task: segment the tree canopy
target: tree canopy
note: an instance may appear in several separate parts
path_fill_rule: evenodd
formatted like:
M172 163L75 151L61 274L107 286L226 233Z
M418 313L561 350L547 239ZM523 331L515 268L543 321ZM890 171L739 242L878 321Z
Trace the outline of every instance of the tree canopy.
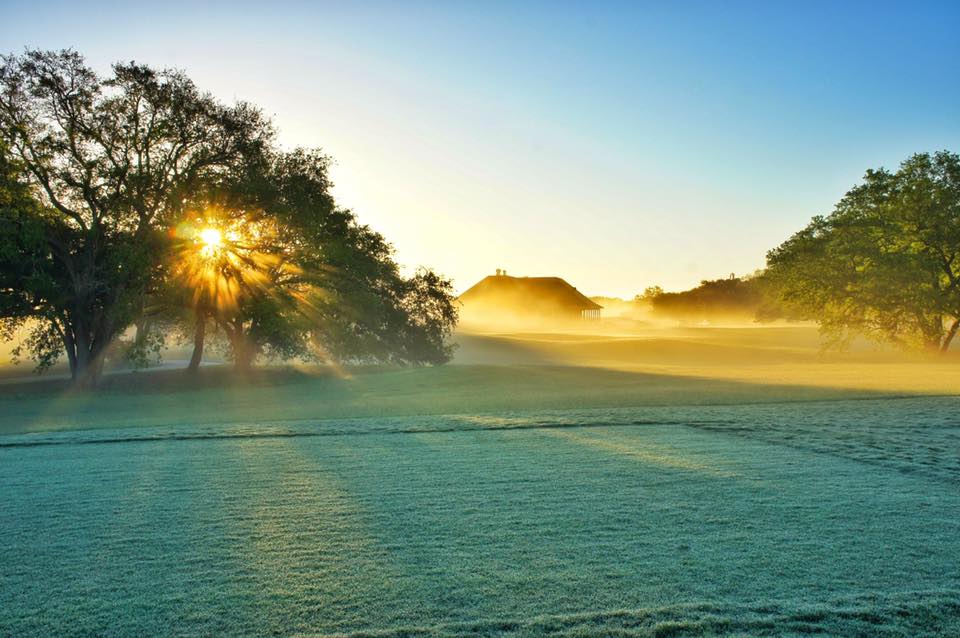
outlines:
M444 362L451 352L446 340L456 320L449 280L427 270L404 278L385 239L336 205L330 193L329 160L317 150L282 151L275 142L273 127L257 108L245 103L225 106L197 88L181 71L155 70L135 63L115 64L109 77L97 76L75 51L29 51L21 56L3 56L0 68L0 322L8 338L18 326L30 325L26 349L45 368L66 351L72 375L82 385L95 385L110 346L147 312L191 322L197 331L211 327L227 337L229 353L239 365L248 365L261 355L431 363Z
M640 302L648 303L652 311L657 315L690 321L713 320L719 318L738 318L742 319L754 317L763 302L763 295L755 278L742 278L732 275L726 279L704 280L697 287L681 292L666 292L658 286L650 286L636 299Z
M904 161L896 172L881 169L867 171L863 182L848 192L828 217L815 217L808 226L768 254L766 279L772 283L781 300L811 319L815 319L835 342L841 343L856 333L910 347L919 346L946 352L960 325L960 156L946 151L933 154L917 154Z

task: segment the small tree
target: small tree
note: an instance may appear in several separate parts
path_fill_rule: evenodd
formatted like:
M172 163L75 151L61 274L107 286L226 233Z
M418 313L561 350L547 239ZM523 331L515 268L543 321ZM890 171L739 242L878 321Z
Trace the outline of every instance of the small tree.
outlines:
M771 283L784 303L800 311L805 317L817 320L834 343L843 343L855 332L908 347L919 346L946 352L960 327L960 157L955 153L941 152L934 154L916 154L902 163L898 171L869 170L862 183L847 193L829 217L815 217L808 226L768 254L766 280Z
M659 297L665 294L665 293L662 287L658 285L645 287L643 294L634 296L634 302L639 303L652 303Z
M726 278L713 280L702 280L699 286L682 292L665 292L657 290L648 297L652 311L656 314L686 320L709 320L721 317L738 317L742 319L753 317L763 301L757 282L754 278L742 278L732 275Z

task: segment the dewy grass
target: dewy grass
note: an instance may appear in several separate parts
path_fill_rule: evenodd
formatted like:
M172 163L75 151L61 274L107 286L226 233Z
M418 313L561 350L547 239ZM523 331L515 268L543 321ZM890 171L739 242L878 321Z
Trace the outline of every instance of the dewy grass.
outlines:
M695 330L657 335L499 335L464 338L458 364L440 368L363 370L267 369L239 378L226 369L207 369L192 377L170 371L108 376L96 395L70 393L61 382L0 384L0 636L265 635L468 636L960 635L960 397L923 395L956 393L956 366L861 351L829 364L820 358L810 329Z
M573 409L704 404L733 404L959 393L960 371L953 356L933 359L906 357L895 352L870 350L864 343L846 354L826 355L818 350L816 329L808 327L774 328L635 329L633 333L537 333L457 336L460 346L453 365L431 368L354 369L300 368L268 368L237 376L226 366L213 366L190 376L177 369L108 375L96 395L69 393L66 379L26 383L12 377L0 381L0 434L57 429L251 422L284 420L455 414L498 414L511 410ZM13 375L9 366L0 370Z
M524 410L485 415L398 417L261 424L157 425L0 436L0 534L3 556L0 574L0 634L20 636L69 635L386 635L390 636L799 635L813 633L876 635L948 635L960 632L960 511L957 398L915 398L770 405Z

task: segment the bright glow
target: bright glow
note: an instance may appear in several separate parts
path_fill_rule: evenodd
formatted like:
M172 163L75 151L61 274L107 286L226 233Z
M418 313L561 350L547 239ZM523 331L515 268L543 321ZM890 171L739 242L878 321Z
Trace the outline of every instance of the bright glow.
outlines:
M278 229L272 220L252 220L241 211L210 208L194 219L186 219L172 231L172 236L181 238L178 257L174 263L174 276L191 297L193 305L222 317L230 316L239 306L242 296L254 294L268 296L275 290L278 278L288 277L300 271L292 264L286 263L282 256L273 249L278 237Z
M105 75L119 58L184 70L198 86L229 105L242 99L273 115L282 147L320 147L337 161L330 171L339 205L352 210L395 245L400 264L430 266L451 277L461 292L501 267L516 275L563 277L585 294L613 294L628 300L654 283L678 291L733 272L744 275L764 265L766 252L806 225L813 214L826 214L869 167L893 169L911 152L960 147L960 82L943 82L957 77L960 1L880 3L844 2L555 3L541 2L445 3L245 2L242 10L192 9L188 29L181 24L184 3L127 3L124 12L109 9L115 2L2 1L1 50L59 49L69 42ZM62 20L36 19L38 5ZM227 251L232 241L222 225Z
M202 245L201 250L201 254L206 257L211 257L217 254L223 246L223 239L222 234L218 229L212 228L205 228L199 232L198 237Z

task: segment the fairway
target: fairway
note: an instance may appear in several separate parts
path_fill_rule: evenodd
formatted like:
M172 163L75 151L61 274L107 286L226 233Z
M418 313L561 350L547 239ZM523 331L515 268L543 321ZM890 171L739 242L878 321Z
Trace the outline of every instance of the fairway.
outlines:
M733 406L629 407L284 422L122 427L10 434L0 437L0 533L4 539L0 591L0 634L7 635L524 635L803 635L814 632L900 636L960 632L960 427L957 398L908 398Z
M0 15L0 465L0 638L801 638L960 638L960 128L957 116L960 2L870 3L424 2L123 3L4 0Z

